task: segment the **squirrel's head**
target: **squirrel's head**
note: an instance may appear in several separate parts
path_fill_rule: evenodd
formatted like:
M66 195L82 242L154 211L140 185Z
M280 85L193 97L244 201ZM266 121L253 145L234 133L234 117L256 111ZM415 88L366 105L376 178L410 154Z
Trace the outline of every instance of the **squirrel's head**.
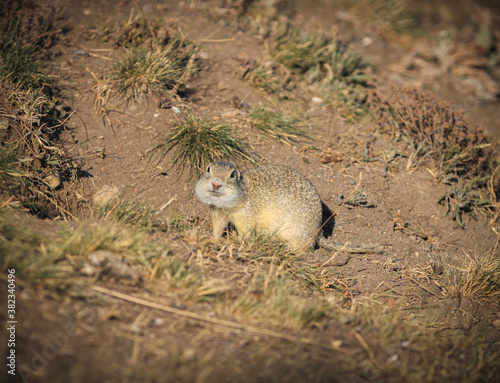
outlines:
M237 204L240 198L244 195L240 184L241 178L240 173L236 167L228 162L218 161L209 164L205 172L198 181L195 188L195 192L198 198L206 204L221 208L230 208Z

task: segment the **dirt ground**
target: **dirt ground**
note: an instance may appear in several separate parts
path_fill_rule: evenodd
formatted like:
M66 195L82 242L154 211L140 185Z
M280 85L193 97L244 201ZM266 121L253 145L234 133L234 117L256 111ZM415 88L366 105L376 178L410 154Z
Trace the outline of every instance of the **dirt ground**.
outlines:
M390 164L386 170L381 162L332 162L325 164L309 146L330 143L342 154L342 150L360 150L369 142L373 151L382 151L392 145L387 136L371 134L374 122L350 123L328 108L311 102L311 94L300 95L300 107L314 117L308 128L317 141L285 145L259 135L241 120L242 110L234 107L234 97L253 106L269 102L268 96L251 87L240 75L242 57L256 59L263 53L265 43L256 33L236 29L229 21L234 17L230 2L176 1L70 1L64 4L59 23L65 34L50 50L66 103L74 112L68 122L65 140L68 154L80 162L88 175L77 192L87 201L104 185L116 186L124 198L138 198L153 209L159 209L167 203L187 222L194 223L201 233L209 233L208 210L193 195L193 182L184 174L179 177L170 166L171 154L155 167L150 166L148 156L158 137L182 118L174 108L159 108L154 96L138 102L111 101L116 108L105 119L97 114L92 87L96 84L91 74L104 74L112 59L123 56L123 50L92 36L98 26L110 18L127 19L132 12L140 12L180 27L200 48L203 68L189 85L194 89L185 102L196 114L211 120L226 122L246 139L259 164L284 164L298 170L311 181L330 210L336 213L332 229L335 240L343 242L383 244L384 253L353 255L346 265L330 269L331 286L337 279L345 282L354 298L390 291L396 296L415 293L415 298L427 288L432 295L437 286L407 277L409 270L434 268L464 254L474 255L495 249L499 238L490 225L490 217L480 211L463 214L463 228L447 214L447 207L437 202L449 189L426 168L406 170L406 159ZM42 382L111 382L324 381L339 382L398 381L393 376L364 374L353 370L350 362L380 351L376 344L365 345L349 333L347 324L333 319L304 335L272 325L268 329L284 334L283 338L269 342L266 335L205 323L104 295L97 291L76 292L67 298L22 288L18 292L18 364L21 375L7 381ZM490 83L474 71L463 75L450 63L445 65L428 59L430 49L422 39L391 39L366 25L356 16L345 11L326 9L322 2L298 1L289 19L328 31L334 31L372 63L374 76L381 85L413 86L432 92L466 110L466 116L475 124L482 126L490 137L500 137L500 103ZM209 318L214 315L209 304L187 302L166 291L160 296L151 295L151 286L162 281L147 281L143 287L124 286L101 282L103 287L180 309L192 310ZM500 317L496 308L465 300L461 304L477 314L473 322L490 327L489 344L498 351L500 329L491 324ZM443 300L429 308L422 302L418 315L439 311L441 318L456 317L459 323L462 308ZM343 345L335 351L302 342L289 342L288 335L312 339L317 343L325 339L337 340ZM357 188L365 194L368 206L339 205L339 195L348 196ZM327 262L331 255L319 250L308 255L311 264ZM345 132L356 132L351 148L335 147L338 142L347 144ZM32 218L27 225L41 229L47 225ZM253 167L251 163L240 163L241 170ZM166 350L158 360L156 349ZM325 294L333 293L326 282ZM75 299L80 292L87 300ZM411 228L395 231L395 226Z

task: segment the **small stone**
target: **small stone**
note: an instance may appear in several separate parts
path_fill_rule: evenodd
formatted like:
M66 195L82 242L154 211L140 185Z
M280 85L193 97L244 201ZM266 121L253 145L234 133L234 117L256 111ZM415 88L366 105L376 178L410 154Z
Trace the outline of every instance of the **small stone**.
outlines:
M320 98L315 96L316 97L312 97L311 101L313 104L324 105L324 103L323 99Z
M373 40L369 37L367 36L363 38L362 41L363 46L365 46L365 47L371 44L372 44Z
M227 84L221 81L217 83L217 89L220 91L227 90L228 88Z
M59 178L52 174L51 174L44 178L45 183L52 189L56 189L60 184L61 183Z
M104 186L95 193L92 199L93 203L96 207L100 207L104 206L108 203L113 200L117 200L119 197L119 189L115 186L104 185Z
M389 363L393 363L397 361L398 361L398 355L396 354L394 354L388 358L387 361Z
M108 250L97 250L88 255L88 259L91 267L97 268L100 273L116 280L120 280L128 284L135 285L139 284L141 281L140 275L118 255ZM92 271L90 267L83 271Z
M10 122L9 124L9 119L5 117L4 117L0 119L0 130L6 130L9 128Z
M88 276L92 276L96 275L98 271L96 268L89 264L85 262L82 266L80 270L81 273Z
M343 342L342 340L332 340L331 342L331 346L336 349L340 348L342 346Z

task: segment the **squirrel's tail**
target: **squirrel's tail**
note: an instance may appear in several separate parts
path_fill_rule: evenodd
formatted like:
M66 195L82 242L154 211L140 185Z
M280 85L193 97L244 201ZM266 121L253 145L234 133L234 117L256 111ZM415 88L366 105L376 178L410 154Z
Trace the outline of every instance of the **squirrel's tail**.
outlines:
M358 245L353 245L347 242L345 243L340 242L336 242L322 236L319 236L318 241L318 245L328 250L350 253L379 253L383 251L383 247L379 245L371 245L373 244L365 245L366 244Z

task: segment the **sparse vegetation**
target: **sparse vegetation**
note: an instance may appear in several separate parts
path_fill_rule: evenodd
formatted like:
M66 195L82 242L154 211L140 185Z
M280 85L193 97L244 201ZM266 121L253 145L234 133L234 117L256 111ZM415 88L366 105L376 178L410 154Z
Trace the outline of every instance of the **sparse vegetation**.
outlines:
M352 10L368 22L373 23L383 30L415 35L419 35L424 32L419 27L419 21L418 14L410 7L411 3L406 0L359 0L352 2L348 2ZM334 2L338 0L328 0Z
M98 208L96 212L97 217L105 219L110 218L114 219L116 222L120 222L138 228L143 229L147 231L158 230L166 231L171 225L169 221L161 218L158 215L159 211L155 211L139 200L125 201L127 200L112 200L103 206Z
M0 268L5 275L7 269L15 269L17 281L25 286L37 287L44 289L59 291L67 290L75 281L76 274L71 262L66 258L66 254L59 251L62 242L59 233L54 233L53 238L48 238L22 225L17 220L18 216L12 214L8 209L2 208L0 212Z
M361 57L351 51L338 40L324 35L317 32L301 32L293 28L291 31L280 38L273 44L270 50L273 59L294 73L304 77L307 82L311 83L320 82L326 79L338 79L350 84L362 84L368 80L368 75L364 72L366 65L361 59Z
M415 89L393 89L391 96L385 100L376 95L372 104L372 111L378 122L380 131L391 136L396 144L401 144L410 150L407 168L415 168L422 165L431 168L432 173L447 183L454 184L448 193L440 198L439 202L447 205L449 211L460 226L463 226L461 218L463 212L471 211L474 207L494 206L497 184L487 186L497 165L497 161L494 157L494 143L489 141L477 127L473 126L466 121L462 112L456 110L449 104Z
M39 47L34 43L22 43L17 37L19 24L15 22L4 22L0 27L0 67L0 87L2 95L0 99L0 112L3 126L0 132L3 143L0 151L1 175L3 179L1 190L19 200L21 204L42 217L54 217L60 214L66 218L73 217L71 212L77 203L76 197L65 198L56 190L63 182L74 183L78 178L78 165L67 156L59 140L59 135L63 129L67 113L61 106L61 101L55 94L55 89L48 77L42 71L42 64L33 58Z
M283 113L263 107L255 107L248 114L251 127L272 138L290 145L297 142L300 138L311 138L304 130L298 127L301 123L300 119L290 113Z
M1 82L8 81L18 85L21 89L42 89L44 85L48 83L48 77L41 72L42 63L38 61L34 60L34 55L37 50L36 46L29 43L23 44L16 38L18 27L16 23L12 21L8 23L3 23L0 27L0 56L1 60L0 71L0 78Z
M162 26L159 20L147 18L142 12L135 14L133 9L130 14L129 19L125 22L119 22L115 20L108 20L100 25L99 32L102 36L103 41L112 41L117 47L121 46L127 48L135 48L141 46L152 48L160 46L168 43L170 37L166 28Z
M400 89L394 88L391 96L387 99L374 98L373 111L382 132L388 134L396 140L406 143L413 152L414 167L423 162L432 167L437 174L443 177L449 176L483 177L489 174L492 165L491 150L492 145L477 127L471 125L465 120L463 112L457 111L449 104L415 89Z
M96 106L99 113L106 114L111 106L108 105L111 98L115 98L118 94L129 100L140 100L148 94L156 95L162 103L162 99L174 100L178 98L180 93L187 91L185 86L199 69L196 60L196 46L176 31L163 27L157 22L148 19L141 13L134 17L130 16L126 23L114 23L110 21L101 29L105 40L112 39L116 45L127 48L126 57L115 61L107 74L101 79L89 70L97 84L93 88L96 99Z
M172 149L173 151L173 158L171 162L172 166L181 171L187 167L191 178L204 172L209 162L220 160L234 161L241 160L253 161L247 148L239 136L224 123L213 122L194 115L190 111L185 118L179 122L162 138L158 140L158 144L154 149L153 156L159 161L163 159Z
M366 114L365 100L366 96L365 87L369 77L366 72L366 65L361 58L338 40L317 32L301 32L297 29L292 28L271 43L270 50L255 63L245 70L243 77L247 79L260 89L277 94L284 98L288 98L288 92L296 87L303 81L309 84L314 84L319 95L329 104L340 110L343 116L352 120L358 119ZM280 88L286 89L284 93Z
M405 308L406 298L395 300L389 298L384 302L379 300L373 301L362 301L350 318L350 323L354 331L367 330L379 341L375 343L364 341L360 331L357 337L360 343L364 342L367 353L364 357L369 359L371 364L377 368L370 369L370 373L383 380L396 376L403 381L414 381L424 382L433 381L462 382L475 381L489 381L499 367L494 355L490 354L487 349L479 344L478 340L485 336L484 330L476 329L471 332L449 327L441 321L439 310L426 309L424 315L408 316ZM470 363L463 363L464 356ZM392 308L388 301L394 303ZM386 345L382 348L378 348L382 344Z
M261 58L254 63L246 63L241 76L258 89L269 94L276 94L281 99L294 99L293 91L296 87L289 71L282 66L276 63L270 58L268 54L264 54Z
M92 1L69 6L66 16L79 20L71 31L49 27L62 2L0 0L0 17L14 21L0 30L0 284L6 285L7 269L16 269L16 359L18 371L30 374L29 381L191 381L208 382L261 381L465 382L494 382L500 375L499 343L500 259L483 213L495 231L499 220L497 147L450 105L414 89L387 91L370 82L370 67L346 45L308 23L296 24L294 1L260 2L243 0L170 3L135 1L145 13L132 11L126 21L109 21L95 28L108 5ZM346 257L319 249L296 255L274 238L252 233L242 239L231 231L219 241L206 235L205 211L193 204L192 179L205 170L209 161L252 162L255 154L264 163L279 163L300 169L317 187L325 203L324 216L332 219L325 229L338 241L382 243L384 253ZM381 45L379 33L355 35L354 41L381 50L375 54L393 53L390 38L414 25L407 1L360 0L352 2L325 0L321 4L343 2L355 15L331 13L343 38L343 24L358 26L368 20L386 37ZM452 36L442 37L454 49L446 52L461 61L478 51L489 60L498 56L494 25L485 13L482 46L463 44ZM111 122L111 131L88 112L88 72L94 77L97 110ZM464 76L484 75L496 65L472 58ZM234 15L252 17L258 12L260 31L248 33ZM96 191L113 191L111 201L91 211L86 201L99 205ZM54 84L49 60L55 61L54 70L62 73L60 96ZM308 124L314 127L314 147L297 148L295 143L310 140ZM419 47L417 57L423 65L438 65ZM71 94L74 113L61 105L62 94ZM130 4L121 1L114 16L128 15ZM32 4L36 12L17 19L16 3L27 13ZM93 314L94 323L87 322L79 308L83 305ZM259 92L230 75L240 72ZM200 56L208 63L194 82ZM63 39L54 49L45 50L59 33ZM375 59L376 73L387 79L387 72ZM287 145L252 138L260 133ZM160 110L145 99L150 95L158 96ZM107 255L100 264L91 262L96 253ZM371 114L371 123L351 123ZM447 68L446 75L454 79L456 66ZM112 261L124 274L109 272ZM434 186L438 187L438 202L431 196ZM33 356L48 359L39 366ZM137 101L123 110L121 102ZM461 249L480 247L474 254ZM111 56L120 58L107 68ZM462 228L456 228L445 209ZM172 183L171 172L182 182Z

